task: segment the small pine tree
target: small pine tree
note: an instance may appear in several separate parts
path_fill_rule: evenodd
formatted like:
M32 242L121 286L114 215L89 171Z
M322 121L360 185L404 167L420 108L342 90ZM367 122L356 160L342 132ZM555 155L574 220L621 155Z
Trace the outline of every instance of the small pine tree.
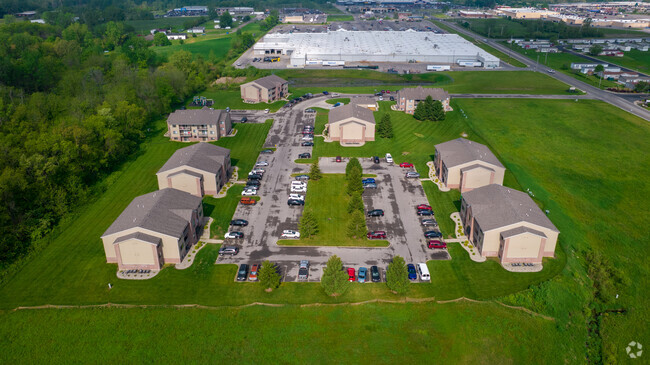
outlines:
M405 261L401 256L395 256L390 264L388 265L386 273L386 282L389 289L399 294L404 294L407 292L410 282L408 278L408 272Z
M306 210L303 214L300 220L300 232L302 238L309 238L317 234L319 230L318 223L316 218L312 210Z
M350 216L350 220L348 224L347 231L347 235L349 238L358 239L365 237L367 230L366 225L365 218L363 213L355 209Z
M360 171L362 171L362 167L359 161L356 157L352 157L349 161L346 166L346 179L350 180L350 174L352 170L356 168Z
M355 194L359 194L363 192L362 176L361 172L359 168L353 168L350 172L347 183L347 193L351 196Z
M342 261L338 256L334 255L329 258L323 273L321 280L321 285L328 296L344 294L349 287L348 276L343 270Z
M362 200L361 194L353 194L350 199L349 202L347 210L349 214L353 213L356 209L357 210L363 213L364 211L363 198Z
M431 121L435 120L434 117L434 102L431 96L429 94L424 101L425 115L425 120Z
M312 163L309 174L310 180L318 180L322 178L322 174L318 164L318 160L317 160Z
M260 285L261 283L262 287L269 291L276 288L280 285L281 276L276 265L267 260L263 262L258 274Z
M416 120L420 120L421 121L426 120L426 106L424 101L422 101L417 104L413 116Z
M441 102L437 100L433 102L432 111L432 120L437 121L441 121L445 119L445 113L444 108Z

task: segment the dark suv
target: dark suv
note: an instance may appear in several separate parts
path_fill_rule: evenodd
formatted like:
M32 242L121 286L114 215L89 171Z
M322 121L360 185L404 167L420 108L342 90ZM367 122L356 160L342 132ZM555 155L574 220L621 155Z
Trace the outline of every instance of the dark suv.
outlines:
M248 274L249 269L247 264L241 264L236 278L237 281L246 281Z
M370 211L366 214L370 217L384 216L384 211L381 209L375 209Z
M310 153L302 153L298 155L298 158L301 159L306 159L311 158L311 157Z
M442 233L438 231L432 230L428 231L427 230L424 234L425 238L440 238L442 237Z
M377 266L371 266L370 271L371 281L374 282L380 282L381 280L381 278L379 270Z

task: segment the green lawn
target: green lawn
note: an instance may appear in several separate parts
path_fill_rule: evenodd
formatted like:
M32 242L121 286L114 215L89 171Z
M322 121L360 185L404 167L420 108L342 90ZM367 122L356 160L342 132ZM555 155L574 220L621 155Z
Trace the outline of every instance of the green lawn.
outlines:
M326 103L334 105L334 104L338 103L347 104L350 102L350 98L336 98L332 99L328 99L327 98Z
M382 240L354 239L346 237L347 224L350 219L347 209L349 198L346 192L347 183L344 174L323 174L323 178L317 181L309 180L308 189L305 199L305 205L304 209L313 211L319 226L319 231L316 237L287 240L280 240L277 244L291 246L351 246L374 247L387 247L389 242Z
M210 238L222 239L224 234L228 231L234 213L241 198L241 194L243 190L243 185L236 184L229 188L225 198L215 198L211 196L205 196L203 200L204 216L213 218L214 220L210 228Z
M646 74L650 73L650 52L647 51L645 52L637 50L630 50L632 51L624 52L624 57L606 56L596 56L600 59L607 63L615 64L638 71Z
M355 18L351 15L346 15L340 14L342 15L328 15L327 18L327 22L336 22L353 21L354 19Z
M287 101L282 100L271 103L260 103L252 104L243 102L239 88L228 90L222 90L213 87L199 93L202 96L204 96L209 99L213 99L214 103L211 107L218 109L224 109L228 107L235 110L247 109L250 110L263 110L268 108L271 112L275 112L281 108ZM187 104L191 103L191 99L188 99Z
M539 363L556 364L558 355L568 350L554 322L491 303L479 304L462 302L450 303L369 304L358 306L301 307L293 306L274 308L257 306L238 309L221 308L212 310L200 309L144 308L122 309L111 308L20 311L0 314L0 362L7 364L50 363L54 358L74 363L152 363L167 359L182 363L379 363L414 362L508 364L528 363L532 359ZM191 332L191 340L184 346L178 345Z

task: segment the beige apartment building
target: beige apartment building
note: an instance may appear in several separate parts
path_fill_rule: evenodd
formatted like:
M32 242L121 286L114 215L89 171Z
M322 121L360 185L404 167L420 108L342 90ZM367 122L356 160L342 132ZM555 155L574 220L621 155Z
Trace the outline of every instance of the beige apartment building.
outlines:
M395 106L396 110L404 111L409 114L414 114L416 107L419 102L424 100L430 95L434 101L437 100L441 102L445 111L450 111L454 110L450 106L450 96L443 88L425 88L421 86L413 88L404 88L398 91L396 98L396 104Z
M172 188L178 189L202 198L205 194L216 195L227 181L230 176L231 167L230 156L230 150L208 143L198 143L193 145L177 150L167 161L157 173L159 189Z
M462 192L470 191L480 187L492 184L502 185L505 172L505 168L487 146L479 143L462 138L449 141L435 145L434 168L438 177L447 188L460 190Z
M515 262L540 263L544 257L553 257L558 237L559 231L535 203L528 194L501 185L491 184L462 194L460 214L465 233L469 240L483 257L499 257L502 264Z
M273 102L282 99L288 95L288 82L285 80L275 75L271 75L240 85L241 98L247 103Z
M199 109L177 110L170 114L167 120L168 128L168 135L172 141L189 142L199 142L215 141L229 134L232 128L231 118L229 113L224 110L217 110L206 107Z
M352 104L337 107L330 110L328 118L328 123L326 126L330 140L340 142L342 146L358 146L363 145L366 141L375 141L375 124L374 115L372 111L366 108Z
M168 188L140 196L134 199L106 231L101 237L108 263L117 263L120 270L139 269L159 270L164 264L176 264L182 261L201 235L204 219L201 198L179 190Z

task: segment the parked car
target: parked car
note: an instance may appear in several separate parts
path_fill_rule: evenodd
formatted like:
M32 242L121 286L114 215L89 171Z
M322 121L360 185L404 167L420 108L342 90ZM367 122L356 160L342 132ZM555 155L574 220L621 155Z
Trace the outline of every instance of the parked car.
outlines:
M289 197L289 199L300 200L304 201L305 198L304 195L296 194L290 194Z
M239 248L235 246L222 246L219 251L219 255L237 255L239 251Z
M417 211L417 215L420 216L433 216L433 211L428 209L418 209Z
M381 278L379 270L377 266L371 266L370 271L371 281L374 282L380 282L381 280Z
M248 180L246 184L247 187L254 186L254 187L259 188L261 184L262 183L258 180Z
M420 204L415 208L419 210L423 209L428 210L432 210L432 207L430 205L426 204Z
M301 138L301 140L306 141L313 141L313 139L314 139L312 135L305 135L305 136Z
M442 242L438 240L429 240L428 243L428 248L431 249L446 249L447 247L446 243Z
M249 180L260 180L262 179L262 175L260 174L249 174L248 177Z
M294 193L306 193L307 191L307 187L305 186L296 186L292 185L290 191Z
M300 238L300 234L298 231L292 230L284 230L281 236L283 238Z
M240 121L242 123L246 123L248 121L247 117L242 117Z
M243 232L235 231L229 231L231 232L227 232L224 236L225 239L240 239L244 237L244 233Z
M235 220L231 220L230 225L235 226L246 226L248 225L248 221L243 219L233 219Z
M377 188L377 184L375 183L366 183L368 184L363 184L363 187L366 188L370 188L375 189Z
M417 273L414 265L412 264L408 264L407 267L408 272L408 276L409 280L417 280Z
M435 230L425 231L424 234L425 238L440 238L442 237L442 233L438 231Z
M246 281L246 279L248 275L248 271L249 269L247 264L241 264L239 268L238 273L236 279L238 281Z
M422 225L425 226L431 226L435 227L439 225L435 219L422 219L421 222Z
M309 108L304 110L306 111L304 112L309 113L313 113L317 112L313 109Z
M417 172L413 171L408 171L410 172L406 172L405 177L408 178L419 178L420 176L421 175Z
M370 217L384 216L384 211L381 209L376 209L368 211L367 215Z
M311 158L311 154L309 153L302 153L298 155L298 158L301 159L307 159Z
M371 231L367 233L367 238L370 239L386 239L386 235L385 231Z
M255 164L256 168L258 166L262 167L267 166L269 165L267 161L260 161Z
M362 268L359 268L357 277L359 283L365 283L367 274L367 269L364 267L360 267Z
M307 260L301 260L299 266L299 270L298 279L301 280L306 280L308 279L309 271L309 261Z
M306 142L302 142L301 145L302 146L314 146L314 143L310 141L304 141Z
M295 180L291 182L291 186L302 187L306 187L307 185L308 184L303 181Z
M255 168L248 174L252 173L255 174L259 174L263 175L265 173L265 169L260 167L256 168Z
M298 175L294 178L297 180L301 181L305 181L309 180L309 175L303 174L302 175Z
M271 149L265 149L260 152L263 154L272 154L274 151Z
M378 156L374 156L373 159L374 163L379 164L380 162L380 160Z
M242 196L253 196L257 195L257 189L256 189L250 188L252 189L244 189L242 192Z
M336 161L338 163L342 162L342 160L341 156L336 156L335 162Z
M305 204L304 200L294 199L289 199L287 203L290 206L302 206Z
M355 273L355 269L353 268L349 268L347 269L348 277L349 275L348 281L353 282L356 280Z
M362 184L372 183L376 183L375 179L373 178L363 178L362 180Z
M251 268L248 280L251 281L257 281L258 279L258 271L261 265L257 264L253 264Z
M393 163L393 159L391 154L390 153L386 153L385 158L387 163Z
M269 113L270 112L270 108L269 110L268 108L264 110L265 113Z
M254 205L256 204L256 200L252 198L248 197L244 197L240 199L240 203L244 205Z
M405 168L411 168L415 166L411 163L405 162L403 162L399 164L400 167Z
M344 105L342 103L338 102L332 106L334 107L332 108L340 107L338 106Z
M327 91L323 91L322 94L325 95L329 95L329 92Z

